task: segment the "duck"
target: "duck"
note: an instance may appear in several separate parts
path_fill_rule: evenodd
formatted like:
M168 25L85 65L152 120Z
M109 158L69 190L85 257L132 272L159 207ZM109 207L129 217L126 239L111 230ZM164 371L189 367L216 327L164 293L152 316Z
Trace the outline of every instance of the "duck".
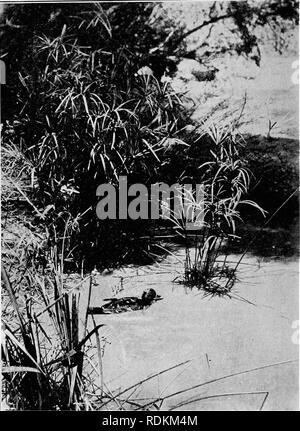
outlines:
M90 314L105 314L120 313L130 311L135 311L143 309L148 307L154 302L163 299L159 294L158 296L154 289L150 288L143 291L141 298L133 296L129 297L115 298L107 298L103 300L107 303L100 307L89 307L88 312Z

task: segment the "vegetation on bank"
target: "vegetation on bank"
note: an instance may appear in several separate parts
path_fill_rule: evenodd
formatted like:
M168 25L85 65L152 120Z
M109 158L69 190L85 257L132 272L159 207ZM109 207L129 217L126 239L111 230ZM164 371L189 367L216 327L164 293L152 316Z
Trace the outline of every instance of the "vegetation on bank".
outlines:
M196 56L195 52L189 52L186 41L197 29L187 30L160 13L162 6L153 3L105 4L84 4L17 5L7 6L2 17L1 30L4 40L2 57L7 64L8 84L3 90L2 141L2 220L4 231L10 231L2 240L3 254L2 274L4 297L2 358L4 363L5 396L11 407L18 409L100 409L111 403L118 408L129 408L130 398L121 398L130 388L112 395L105 386L102 367L103 349L99 329L85 309L83 323L80 317L80 285L70 290L65 279L66 272L77 271L92 289L94 267L101 269L131 262L149 262L168 250L168 246L152 241L157 225L150 221L99 221L96 216L96 187L102 183L118 184L119 175L127 175L128 184L139 182L148 185L161 181L169 184L182 183L204 183L207 188L205 204L205 229L197 237L195 257L191 260L190 245L183 225L177 226L174 238L183 235L186 246L184 280L186 284L221 294L231 289L235 275L224 261L219 262L223 243L235 235L236 222L243 216L242 205L260 210L265 202L255 203L256 196L247 197L252 176L246 146L238 132L238 118L226 118L223 124L211 125L208 129L191 121L192 111L186 107L184 94L176 94L169 80L182 56ZM252 26L286 22L294 25L297 20L295 2L285 0L280 2L264 1L264 7L258 9L249 2L229 2L207 9L202 29L229 20L238 37L234 44L220 45L218 51L244 55L257 62L257 40L251 33ZM213 60L216 50L207 48L206 59ZM169 221L167 229L174 227L174 220ZM138 409L147 407L135 404Z

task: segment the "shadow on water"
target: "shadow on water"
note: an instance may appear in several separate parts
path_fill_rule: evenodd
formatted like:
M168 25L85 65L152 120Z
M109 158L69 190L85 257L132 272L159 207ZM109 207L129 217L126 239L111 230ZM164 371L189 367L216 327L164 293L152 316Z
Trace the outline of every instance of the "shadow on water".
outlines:
M299 251L299 169L298 165L299 157L299 140L280 137L274 138L268 138L261 136L246 136L243 151L247 164L253 175L251 182L252 188L247 198L251 199L258 203L267 213L266 219L262 219L261 215L256 211L252 209L242 212L242 217L246 224L240 226L237 233L242 239L238 242L232 245L232 251L241 252L250 244L249 251L257 256L270 257L288 257L297 256Z
M247 247L248 252L258 257L283 258L297 257L299 254L299 236L298 227L291 228L290 230L282 228L260 228L250 225L246 225L238 230L238 235L242 238L229 244L229 251L233 253L243 253Z

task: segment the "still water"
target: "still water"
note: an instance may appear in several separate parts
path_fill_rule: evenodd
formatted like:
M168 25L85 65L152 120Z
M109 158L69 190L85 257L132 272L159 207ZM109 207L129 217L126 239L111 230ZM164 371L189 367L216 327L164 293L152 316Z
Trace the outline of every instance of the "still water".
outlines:
M103 323L101 343L103 350L103 372L106 391L123 390L153 375L177 365L179 366L153 377L124 394L124 399L131 401L125 408L137 408L134 403L145 404L159 398L164 400L155 405L162 410L294 410L298 410L298 351L299 347L298 318L298 260L294 257L278 259L264 258L246 254L238 271L238 278L231 293L231 297L206 297L196 289L190 290L172 281L183 270L180 260L184 258L184 250L178 250L176 257L172 256L159 264L142 267L128 267L105 276L98 275L91 296L91 306L100 306L106 297L140 296L145 289L151 287L164 298L144 310L110 315L95 315L96 324ZM227 258L234 266L240 255L232 254ZM111 404L105 408L114 409L118 407ZM83 293L83 304L88 296Z

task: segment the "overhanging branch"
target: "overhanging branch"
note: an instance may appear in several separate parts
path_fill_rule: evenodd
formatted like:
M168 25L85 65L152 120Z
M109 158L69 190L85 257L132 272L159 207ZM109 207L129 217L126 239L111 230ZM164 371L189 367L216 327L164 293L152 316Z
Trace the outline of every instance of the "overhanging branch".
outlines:
M198 26L190 30L183 34L172 43L174 44L178 44L180 43L186 38L195 32L202 29L204 27L208 25L213 24L221 20L226 19L231 17L233 16L228 14L224 14L217 17L213 18L212 18L209 20L204 22Z

